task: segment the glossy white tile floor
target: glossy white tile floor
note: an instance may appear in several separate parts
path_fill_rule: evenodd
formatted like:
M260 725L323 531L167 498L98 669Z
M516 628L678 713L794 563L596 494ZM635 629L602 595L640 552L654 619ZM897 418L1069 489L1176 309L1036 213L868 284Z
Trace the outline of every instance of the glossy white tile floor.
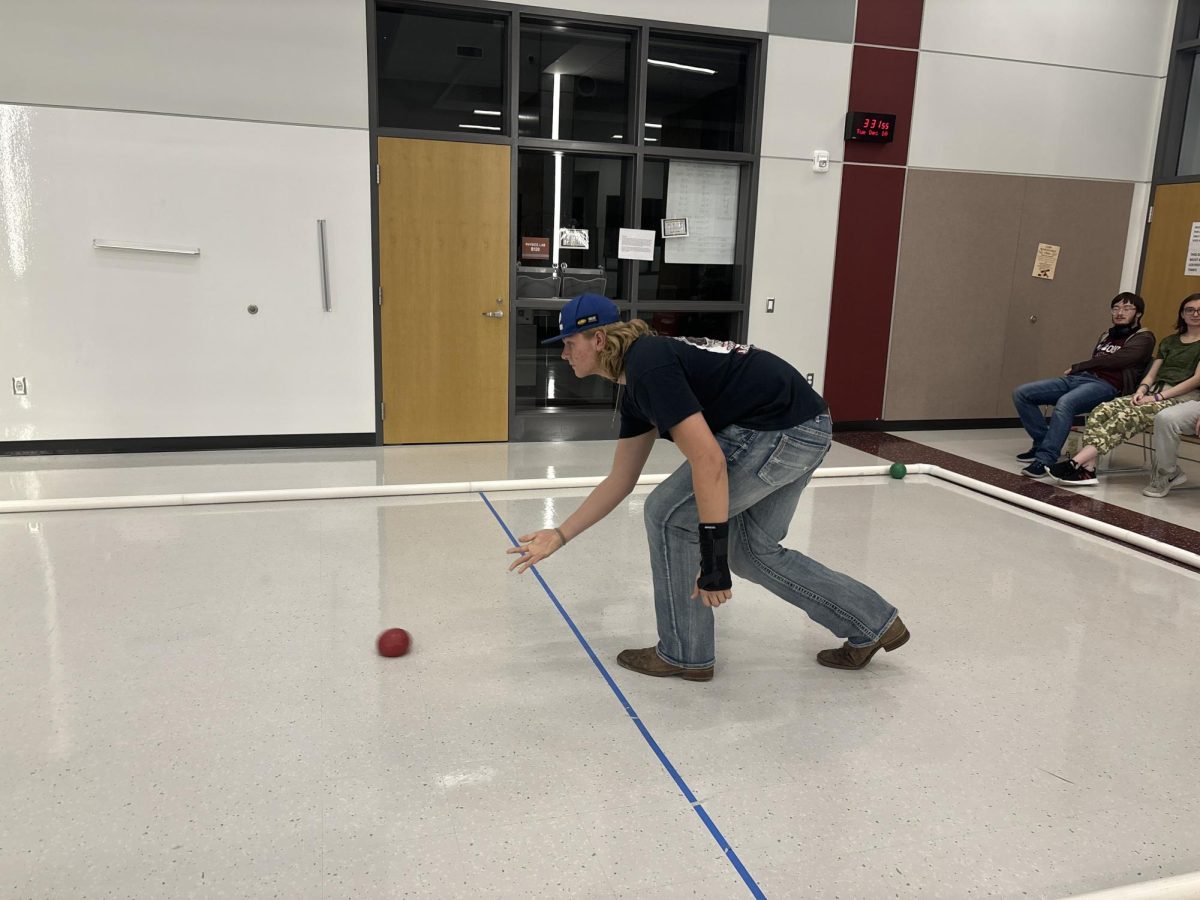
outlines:
M0 895L18 897L347 897L432 896L740 897L752 894L536 580L505 574L505 531L477 494L445 498L331 501L0 516L3 628L0 647ZM718 678L708 685L644 678L615 666L616 652L654 640L640 493L541 568L547 584L762 893L770 897L1055 897L1200 869L1199 666L1190 638L1200 627L1200 576L935 480L817 480L806 494L788 542L875 585L900 607L914 640L857 673L821 669L811 657L834 641L785 603L744 583L720 616ZM495 513L517 533L563 518L583 492L493 493ZM402 660L376 657L372 639L387 625L410 629L415 649ZM551 465L552 444L516 465ZM441 460L411 480L444 480ZM838 447L837 465L866 456Z

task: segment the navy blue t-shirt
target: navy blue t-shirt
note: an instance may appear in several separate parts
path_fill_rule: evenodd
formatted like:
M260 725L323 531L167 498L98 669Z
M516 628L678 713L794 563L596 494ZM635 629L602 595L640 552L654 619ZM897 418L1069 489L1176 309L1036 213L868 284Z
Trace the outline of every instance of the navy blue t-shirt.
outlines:
M656 427L662 437L670 438L669 429L700 411L714 433L732 424L759 431L782 431L827 411L825 402L794 367L767 351L730 342L699 338L644 336L636 340L625 354L625 390L621 405L620 438L638 436Z

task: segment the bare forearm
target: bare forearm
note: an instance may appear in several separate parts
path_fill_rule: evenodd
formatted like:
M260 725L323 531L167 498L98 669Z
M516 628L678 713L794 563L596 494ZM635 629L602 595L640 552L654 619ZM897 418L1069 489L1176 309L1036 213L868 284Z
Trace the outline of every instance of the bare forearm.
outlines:
M729 516L729 499L727 469L723 455L699 465L693 463L692 468L693 489L696 499L700 523L716 523L728 521Z
M1164 399L1170 399L1182 396L1200 387L1200 375L1193 375L1192 377L1176 385L1163 388L1159 395Z

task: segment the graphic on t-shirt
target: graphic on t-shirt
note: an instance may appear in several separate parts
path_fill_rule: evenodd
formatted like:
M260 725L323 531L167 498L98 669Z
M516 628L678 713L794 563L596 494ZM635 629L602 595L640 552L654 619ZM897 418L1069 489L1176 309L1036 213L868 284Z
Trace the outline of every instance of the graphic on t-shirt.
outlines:
M717 353L732 353L745 354L754 349L753 345L742 345L732 341L721 341L709 338L697 337L671 336L676 340L684 342L699 349Z

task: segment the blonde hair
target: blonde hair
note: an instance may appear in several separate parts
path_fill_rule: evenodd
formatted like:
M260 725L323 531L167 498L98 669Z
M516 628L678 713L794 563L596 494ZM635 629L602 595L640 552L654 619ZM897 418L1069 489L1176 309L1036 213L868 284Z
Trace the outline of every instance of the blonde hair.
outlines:
M611 380L616 381L624 371L624 357L629 348L639 337L657 334L646 322L640 319L634 319L627 322L619 322L601 327L605 335L605 345L598 351L597 364L603 374Z

